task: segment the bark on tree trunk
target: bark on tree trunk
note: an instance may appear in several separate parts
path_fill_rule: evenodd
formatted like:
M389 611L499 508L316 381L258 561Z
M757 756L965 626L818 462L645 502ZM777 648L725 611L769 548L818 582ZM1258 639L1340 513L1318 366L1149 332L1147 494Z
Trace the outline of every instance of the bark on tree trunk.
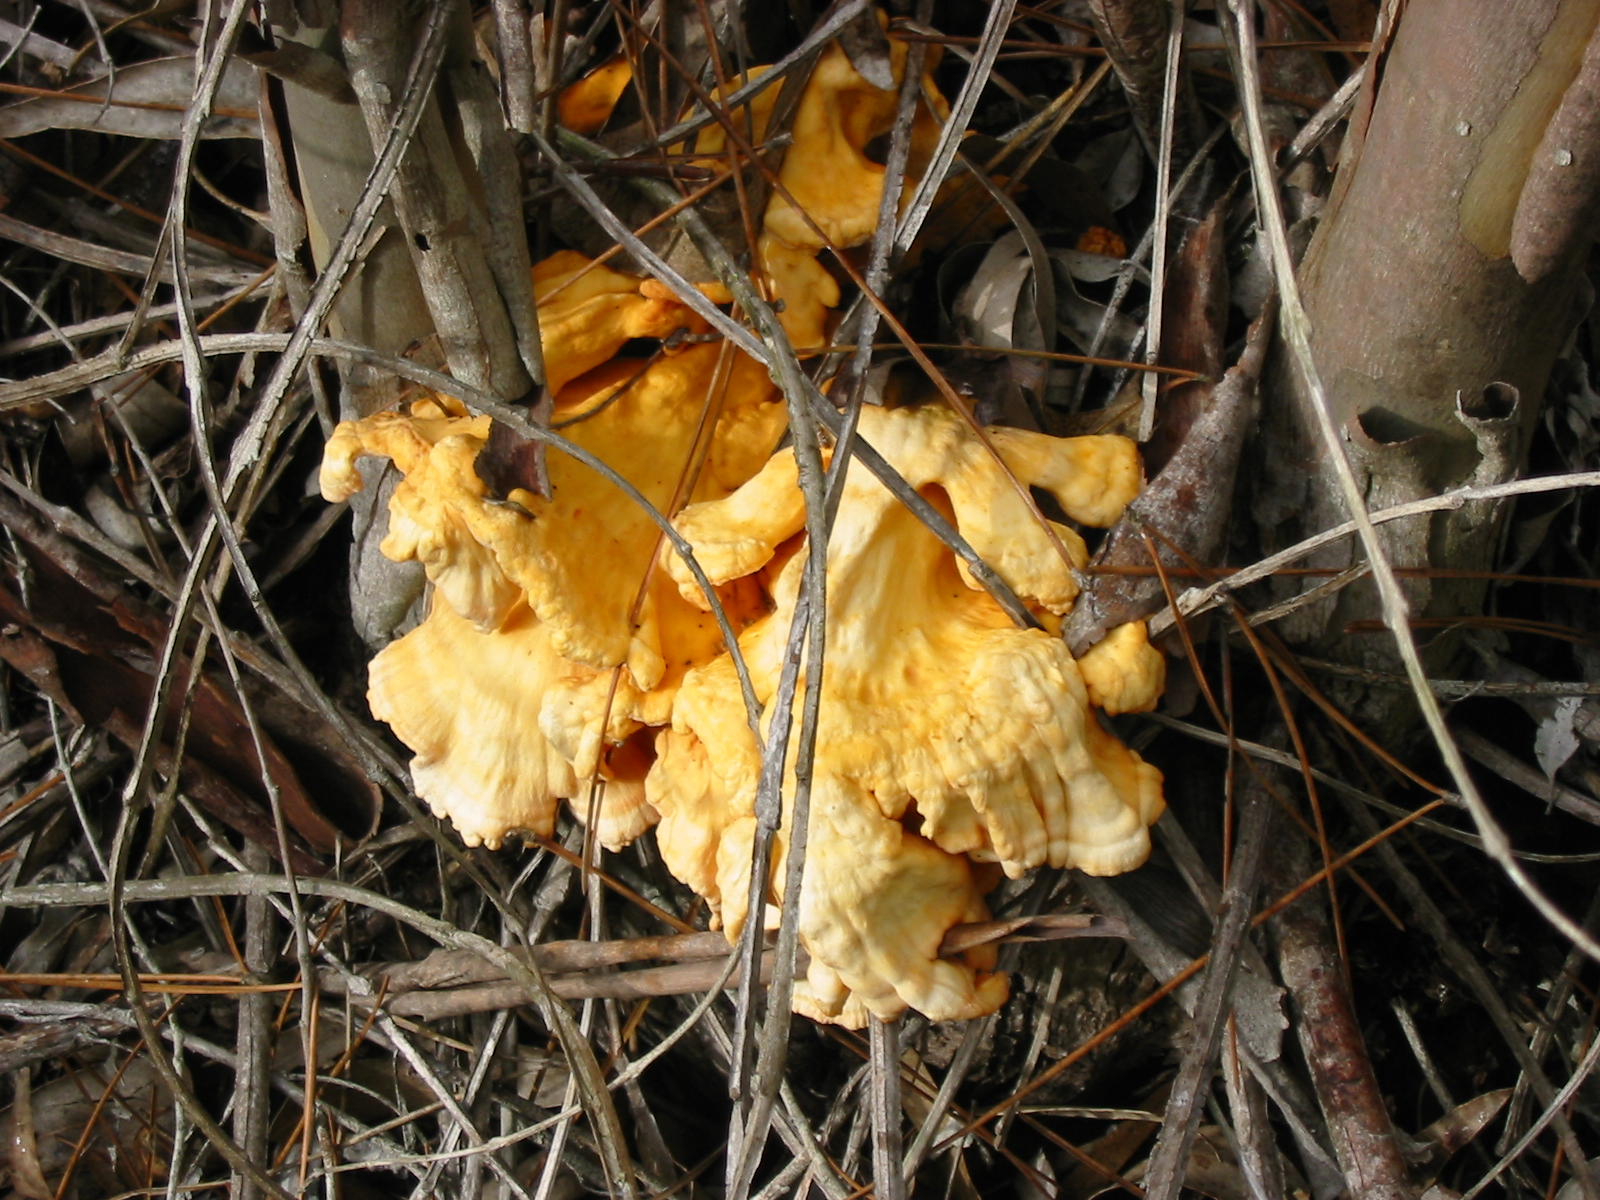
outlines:
M1486 7L1467 0L1414 0L1405 8L1383 65L1381 83L1358 102L1333 193L1300 269L1316 359L1370 508L1378 508L1466 485L1509 479L1524 461L1550 368L1571 326L1574 291L1589 243L1596 131L1592 81L1599 0L1516 0ZM1255 516L1269 550L1348 519L1304 391L1281 352L1267 384ZM1481 506L1382 527L1396 566L1485 569L1494 563L1504 506ZM1285 628L1292 638L1373 670L1395 669L1387 637L1344 633L1350 622L1378 616L1375 590L1364 580L1298 612ZM1486 589L1480 582L1415 580L1408 585L1414 617L1480 612ZM1350 541L1327 552L1315 565L1348 567L1359 552ZM1434 667L1447 665L1459 640L1441 635L1430 647Z
M418 128L393 184L381 231L344 288L330 320L335 334L394 355L437 337L437 351L452 375L516 401L532 391L543 375L516 156L488 70L477 57L469 7L454 0L449 48ZM268 11L276 39L311 50L324 66L314 88L285 78L281 85L313 261L320 270L341 234L388 130L404 86L412 46L405 9L369 0L277 0ZM351 561L352 610L356 628L368 645L379 648L418 617L424 577L414 564L392 564L379 552L393 478L363 463L367 487L351 499L357 538ZM399 384L390 374L352 366L343 370L342 418L363 417L395 403ZM337 88L347 67L349 88Z
M282 79L285 149L292 154L295 179L304 211L312 264L319 273L326 265L374 164L374 152L352 92L345 101ZM373 241L359 267L352 271L330 316L329 326L335 336L396 356L433 335L433 322L399 222L387 204L378 218L386 228ZM362 464L366 488L351 498L355 534L349 578L353 624L362 640L375 649L387 643L407 622L419 617L424 580L419 564L390 562L377 548L387 530L386 507L394 486L393 473ZM337 6L281 3L269 11L274 39L337 55ZM401 384L394 376L357 364L341 365L340 418L366 417L397 402ZM301 253L297 244L286 249L291 256Z
M488 252L502 243L488 214L470 191L466 165L472 159L457 150L457 129L450 128L437 82L391 187L391 195L451 375L514 400L528 393L532 381L518 352L515 323L500 290ZM397 114L412 50L410 26L402 10L380 0L345 0L340 19L340 42L372 144L381 146ZM531 304L531 288L525 288L527 302Z
M286 79L281 83L287 122L285 132L305 212L313 263L320 272L345 226L375 160L368 134L352 96L345 103ZM432 334L433 324L400 224L388 206L378 218L386 228L351 275L331 313L330 326L336 336L394 355ZM275 38L337 55L337 11L297 14L290 5L282 5L272 29ZM341 369L348 417L366 416L391 404L399 393L397 380L368 368L354 366Z

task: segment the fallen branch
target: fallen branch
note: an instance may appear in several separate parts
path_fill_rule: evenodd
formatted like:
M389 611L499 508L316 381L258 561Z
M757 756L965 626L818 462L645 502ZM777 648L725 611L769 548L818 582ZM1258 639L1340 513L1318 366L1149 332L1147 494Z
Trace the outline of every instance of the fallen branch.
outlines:
M637 999L704 992L722 980L730 947L722 932L706 932L600 942L562 941L533 946L530 956L550 977L551 992L564 999ZM363 967L361 974L374 982L388 980L382 993L387 1010L398 1017L431 1021L448 1017L524 1006L534 1002L526 989L510 981L502 970L469 951L440 950L414 963L379 964ZM947 934L940 951L947 958L988 943L1040 942L1082 937L1119 938L1127 935L1122 923L1092 914L1059 914L958 925ZM372 1004L380 993L356 994L347 980L330 969L320 972L323 991L346 995L357 1005ZM670 961L671 965L619 972L613 969L620 964L654 959ZM775 954L769 948L762 955L759 980L769 981ZM737 967L723 986L736 989L742 976ZM810 960L800 951L796 970L803 971Z
M1284 910L1274 921L1281 975L1299 1011L1295 1025L1340 1166L1354 1194L1366 1200L1411 1200L1415 1195L1353 1008L1321 899L1308 895ZM1309 868L1304 842L1293 838L1276 864L1274 885L1280 889L1305 877Z

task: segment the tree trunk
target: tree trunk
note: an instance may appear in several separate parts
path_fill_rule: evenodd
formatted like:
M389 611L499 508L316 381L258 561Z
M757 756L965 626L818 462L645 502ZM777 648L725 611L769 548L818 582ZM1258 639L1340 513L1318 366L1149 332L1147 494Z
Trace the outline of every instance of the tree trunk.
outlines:
M1469 0L1415 0L1403 10L1373 98L1373 78L1357 104L1334 189L1300 270L1313 330L1313 351L1346 449L1372 509L1513 476L1524 462L1549 372L1574 320L1573 297L1590 239L1587 221L1595 188L1589 166L1600 142L1592 116L1597 0L1522 0L1484 7ZM1281 349L1269 376L1255 514L1269 551L1348 519L1306 392ZM1475 504L1456 512L1384 525L1384 541L1395 566L1483 570L1494 565L1505 505ZM1395 670L1389 640L1380 633L1346 633L1350 623L1378 616L1375 588L1365 579L1299 611L1283 626L1288 635L1342 660L1377 670ZM1479 613L1487 587L1481 581L1415 579L1407 584L1414 618ZM1318 556L1314 565L1343 569L1361 554L1351 539ZM1445 669L1460 639L1441 635L1428 646L1433 668ZM1369 717L1382 718L1382 703L1365 705Z
M347 281L329 322L335 335L389 354L418 353L429 364L511 400L521 399L543 375L522 212L520 167L491 80L476 54L468 7L457 2L444 65L396 178L370 247ZM389 128L413 48L404 8L378 3L279 0L268 12L277 41L313 50L326 67L317 77L297 79L280 53L273 62L280 84L313 262L321 271L343 231ZM351 499L356 534L350 573L352 613L358 634L375 649L419 619L424 576L415 563L392 563L379 552L394 480L374 465L362 464L368 486ZM358 419L395 404L400 383L390 374L351 363L342 369L341 417ZM329 87L329 74L342 79L347 68L349 88Z

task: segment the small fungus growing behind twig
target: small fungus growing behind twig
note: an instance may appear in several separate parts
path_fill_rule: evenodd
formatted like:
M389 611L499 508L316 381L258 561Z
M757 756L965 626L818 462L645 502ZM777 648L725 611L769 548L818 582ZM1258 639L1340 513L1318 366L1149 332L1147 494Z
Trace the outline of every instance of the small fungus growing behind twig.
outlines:
M836 41L823 51L795 109L791 144L784 154L776 188L768 200L758 251L771 298L784 302L779 319L795 347L806 350L826 343L826 311L839 305L839 284L816 256L830 241L841 250L867 242L877 225L886 168L867 153L872 145L892 132L910 47L892 35L887 38L894 88L882 90L861 76ZM918 179L931 155L949 110L931 74L940 59L934 46L925 61L921 92L912 127L907 179ZM748 119L750 141L759 146L781 89L773 86L754 99L748 109L735 109L730 118L742 133ZM726 151L727 132L715 124L697 135L695 154L709 159ZM756 77L769 68L757 66L747 77ZM804 211L804 218L786 196Z
M581 135L588 136L598 132L604 127L622 94L632 79L632 67L626 56L618 54L561 91L557 102L559 122L563 126Z
M893 36L887 37L894 88L882 90L859 74L837 41L825 48L795 110L792 145L786 153L779 177L783 192L774 191L765 213L765 232L795 246L820 248L823 244L813 226L840 248L862 244L871 237L877 225L886 167L868 155L870 144L892 132L909 50L908 44ZM931 157L949 110L932 77L940 56L934 52L926 55L920 98L912 126L907 176L917 180ZM805 213L803 217L782 193L786 192Z
M1137 629L1092 664L1094 694L1061 639L1043 630L1018 630L947 549L871 475L852 464L829 545L826 648L800 929L814 966L796 1006L821 1018L858 1024L867 1010L889 1018L909 1005L938 1020L991 1012L1005 992L980 963L941 962L936 950L950 925L986 917L969 861L996 863L1013 878L1042 863L1111 875L1141 865L1149 851L1147 827L1162 811L1161 775L1103 729L1091 709L1097 698L1124 712L1152 704L1162 685L1162 660ZM1069 517L1109 525L1138 491L1140 472L1134 445L1119 436L1058 439L1011 429L991 430L1003 469L962 422L940 407L861 411L860 435L945 514L1015 591L1047 617L1068 612L1078 588L1005 473L1053 494ZM668 867L717 906L731 935L743 924L760 759L725 655L687 673L645 787L662 820L658 841ZM714 583L766 572L773 610L740 637L760 701L773 701L806 557L793 540L803 529L804 508L792 456L781 452L729 498L690 506L676 522ZM1084 546L1073 529L1054 529L1080 567ZM695 589L680 559L668 564L691 601Z
M869 144L892 132L909 49L906 43L891 36L888 40L894 88L882 91L859 74L836 41L823 52L795 111L793 143L785 155L777 188L769 199L758 250L774 296L786 305L780 318L792 342L801 349L826 344L825 311L839 304L840 291L830 272L814 257L830 241L842 250L869 241L877 224L885 179L885 167L868 155ZM935 52L926 58L919 101L912 127L907 180L917 180L930 157L949 109L931 76L939 58ZM902 195L903 204L912 196L909 188Z

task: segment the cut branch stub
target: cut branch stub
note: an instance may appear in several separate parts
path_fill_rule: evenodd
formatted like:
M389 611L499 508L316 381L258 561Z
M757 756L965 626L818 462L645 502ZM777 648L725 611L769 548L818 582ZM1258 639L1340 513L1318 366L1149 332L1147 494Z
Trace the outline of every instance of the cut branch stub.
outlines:
M1208 393L1205 408L1186 433L1177 450L1103 542L1094 559L1095 566L1147 567L1151 562L1145 531L1152 529L1157 533L1162 567L1172 570L1189 567L1189 561L1211 566L1223 548L1232 510L1238 464L1255 406L1256 386L1272 327L1271 310L1252 325L1245 352L1217 385L1203 385ZM1092 575L1063 631L1073 653L1083 655L1112 629L1127 622L1146 619L1161 607L1166 593L1159 577L1099 573Z

